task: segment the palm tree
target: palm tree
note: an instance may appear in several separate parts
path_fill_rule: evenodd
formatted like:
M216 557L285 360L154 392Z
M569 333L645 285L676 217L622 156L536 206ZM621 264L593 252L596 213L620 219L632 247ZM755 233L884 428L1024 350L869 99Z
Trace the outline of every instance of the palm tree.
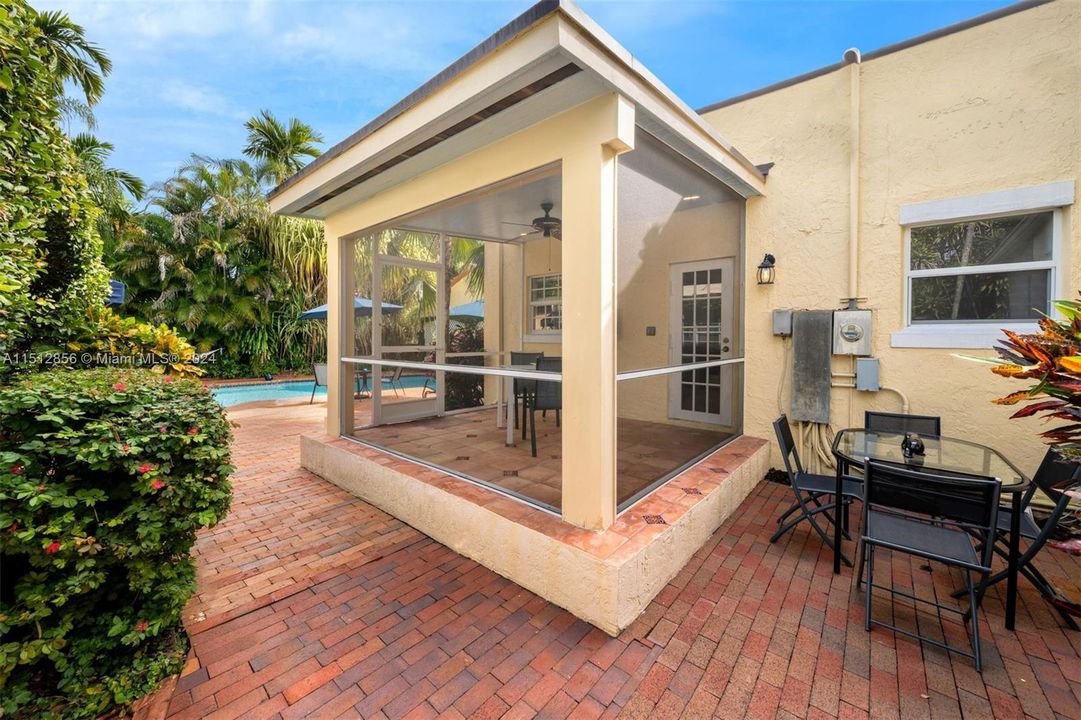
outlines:
M323 137L310 126L292 117L286 126L268 110L263 109L258 116L250 118L244 125L248 131L247 144L244 150L245 155L261 163L261 173L270 179L272 183L277 184L298 171L305 165L305 157L317 157L322 153L314 144L323 142Z
M102 209L107 219L115 225L128 217L130 206L129 196L136 201L142 200L146 190L144 182L138 177L126 171L110 167L106 164L108 157L114 150L113 144L103 141L88 133L80 133L70 141L97 206Z
M57 78L56 96L63 96L63 83L70 81L79 87L84 95L88 106L93 106L101 97L104 91L104 78L111 71L112 63L99 46L86 40L84 28L73 22L67 14L61 11L45 11L34 14L33 24L40 34L34 41L43 51L52 66L53 74Z

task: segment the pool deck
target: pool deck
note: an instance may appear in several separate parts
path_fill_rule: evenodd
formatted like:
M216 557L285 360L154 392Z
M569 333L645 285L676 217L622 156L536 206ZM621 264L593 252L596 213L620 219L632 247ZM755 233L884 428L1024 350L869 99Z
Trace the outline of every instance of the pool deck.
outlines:
M1081 718L1081 634L1066 631L1032 587L1022 582L1016 632L1003 629L1002 587L991 588L981 620L986 658L982 675L970 663L879 628L863 631L863 605L850 569L833 576L828 549L805 528L796 528L775 545L767 542L776 518L792 498L787 487L763 481L630 628L614 639L298 466L298 436L320 432L325 404L239 405L228 412L236 427L233 509L217 527L201 532L195 547L199 588L184 615L194 651L170 696L170 718L615 718L1041 718ZM895 581L942 595L955 587L951 573L897 557L887 565ZM1067 595L1081 595L1081 559L1045 551L1044 569ZM920 625L954 635L955 624L921 614ZM909 623L912 613L898 604L895 619Z

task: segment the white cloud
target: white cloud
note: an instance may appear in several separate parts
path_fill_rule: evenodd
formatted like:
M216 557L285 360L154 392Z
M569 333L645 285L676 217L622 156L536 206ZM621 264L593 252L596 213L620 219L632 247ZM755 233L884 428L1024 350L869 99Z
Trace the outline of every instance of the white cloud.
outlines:
M174 79L168 81L162 86L159 96L161 100L179 109L200 113L243 120L248 118L251 114L242 109L235 106L224 94L212 88L196 85L183 80Z

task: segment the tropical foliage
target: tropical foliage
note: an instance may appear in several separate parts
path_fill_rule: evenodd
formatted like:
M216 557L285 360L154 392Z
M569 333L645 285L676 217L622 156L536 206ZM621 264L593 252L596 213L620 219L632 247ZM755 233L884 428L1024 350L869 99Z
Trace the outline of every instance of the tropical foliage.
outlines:
M1040 332L1032 335L1021 335L1005 330L1006 338L997 349L1002 362L991 370L1004 377L1032 381L1029 388L1008 395L994 402L1004 405L1026 404L1010 417L1015 418L1042 416L1045 421L1059 421L1058 425L1042 432L1041 436L1066 460L1081 461L1081 300L1075 301L1060 301L1052 304L1064 319L1043 318L1040 322Z
M146 372L100 369L40 373L0 388L0 567L4 579L0 607L0 707L6 716L90 718L139 698L180 667L187 646L180 623L182 610L195 587L194 563L189 553L199 529L217 523L230 503L229 426L222 409L199 383Z
M94 227L100 210L96 207L71 143L60 129L58 103L66 80L72 80L82 87L89 102L99 97L99 81L109 66L95 47L79 40L82 31L60 14L39 14L22 2L0 3L0 145L0 353L20 353L63 346L68 327L79 322L88 307L102 304L108 277L101 259L101 240Z

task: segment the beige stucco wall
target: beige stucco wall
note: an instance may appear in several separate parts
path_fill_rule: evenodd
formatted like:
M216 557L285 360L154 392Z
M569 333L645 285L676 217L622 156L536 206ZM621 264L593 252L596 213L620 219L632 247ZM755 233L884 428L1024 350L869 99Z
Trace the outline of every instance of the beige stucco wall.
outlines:
M990 404L992 399L1019 387L955 356L963 350L892 348L890 334L902 328L904 231L898 220L901 205L1075 179L1081 175L1081 3L1060 0L862 63L858 293L874 311L873 353L880 358L883 383L903 389L910 399L912 412L942 415L944 433L979 439L1000 449L1023 468L1032 471L1044 449L1036 436L1038 421L1009 421L1009 409ZM843 69L706 114L754 162L775 162L767 183L768 196L748 202L747 235L746 432L771 438L770 421L778 414L777 383L782 374L783 344L770 334L772 308L835 308L848 291L850 68ZM899 410L900 400L891 393L866 394L834 389L831 420L835 429L862 422L863 409ZM1074 295L1081 286L1081 226L1074 208L1064 211L1064 273L1056 295ZM777 255L777 283L771 287L754 287L754 265L766 251ZM835 358L834 370L849 371L849 359Z

